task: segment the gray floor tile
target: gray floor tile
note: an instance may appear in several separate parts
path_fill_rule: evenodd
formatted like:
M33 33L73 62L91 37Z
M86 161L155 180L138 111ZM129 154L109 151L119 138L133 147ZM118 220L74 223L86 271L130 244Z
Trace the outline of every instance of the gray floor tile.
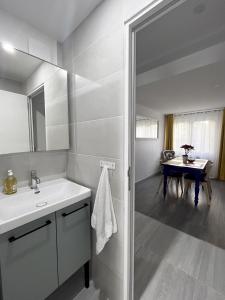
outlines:
M135 258L135 300L139 299L170 300L220 300L225 299L225 251L222 249L200 240L166 225L156 221L152 223L151 218L147 219L145 216L138 213L136 217L137 231L136 247Z

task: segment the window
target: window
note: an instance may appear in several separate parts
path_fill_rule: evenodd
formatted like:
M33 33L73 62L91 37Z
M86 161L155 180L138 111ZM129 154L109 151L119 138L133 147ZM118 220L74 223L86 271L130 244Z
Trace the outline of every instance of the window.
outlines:
M158 121L154 119L143 116L137 115L136 118L136 138L153 139L157 139L158 137Z
M201 158L210 160L214 162L214 166L212 172L215 178L217 174L219 155L220 143L222 123L222 111L217 111L213 111L196 113L177 115L174 116L174 148L176 155L180 155L184 154L180 147L184 144L191 144L195 149L192 154L196 158Z

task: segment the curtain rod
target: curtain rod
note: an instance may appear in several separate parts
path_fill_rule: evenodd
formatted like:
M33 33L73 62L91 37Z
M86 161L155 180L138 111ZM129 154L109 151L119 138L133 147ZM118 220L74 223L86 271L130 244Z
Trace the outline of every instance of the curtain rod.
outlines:
M183 115L192 114L203 113L207 112L220 111L224 110L224 107L219 108L205 110L193 111L187 112L175 113L172 115Z

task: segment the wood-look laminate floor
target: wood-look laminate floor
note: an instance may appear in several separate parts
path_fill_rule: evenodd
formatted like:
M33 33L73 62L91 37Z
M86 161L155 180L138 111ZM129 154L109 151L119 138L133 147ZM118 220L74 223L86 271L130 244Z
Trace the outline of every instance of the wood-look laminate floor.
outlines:
M225 250L212 245L157 221L140 213L135 212L135 254L134 267L135 273L134 288L135 300L225 300Z
M161 174L142 181L136 184L135 210L139 212L155 219L162 223L166 224L193 236L219 247L225 249L225 182L213 180L212 185L213 192L211 206L208 208L204 190L200 189L199 202L197 209L194 205L194 186L189 192L187 196L185 197L176 198L176 193L174 184L170 184L168 190L166 200L163 199L162 188L157 195L157 190L160 182Z

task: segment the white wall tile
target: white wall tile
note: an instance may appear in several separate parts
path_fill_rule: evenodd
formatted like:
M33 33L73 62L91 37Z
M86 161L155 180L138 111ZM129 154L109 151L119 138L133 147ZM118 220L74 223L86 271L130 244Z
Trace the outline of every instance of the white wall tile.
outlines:
M116 117L114 118L99 119L97 120L77 123L77 150L78 154L84 154L98 156L103 156L111 158L121 158L123 149L123 117Z
M95 87L91 88L88 86L85 87L76 91L77 113L77 121L84 121L97 119L102 118L108 118L121 115L123 114L123 72L119 71L97 82Z
M67 159L67 152L65 151L56 151L52 152L43 152L29 153L29 171L35 169L33 170L37 170L37 174L40 178L43 176L48 176L56 174L60 174L65 173L66 169Z
M48 151L53 150L69 149L69 124L62 124L58 125L46 126L46 147Z
M97 257L94 261L93 268L93 280L97 289L100 288L101 292L100 293L100 299L104 299L104 300L108 299L113 300L123 300L123 279L115 274L104 264Z
M97 257L98 261L99 260L110 269L113 273L117 275L118 277L123 278L123 251L124 251L123 247L123 243L118 239L113 236L112 236L102 251ZM96 255L95 244L96 246L96 240L94 237L93 250L93 255Z
M102 2L88 17L71 35L65 42L65 46L67 49L67 54L66 58L68 63L70 57L74 58L86 49L92 44L102 37L110 34L117 28L123 27L123 1L119 0L108 0Z
M2 185L2 181L7 177L7 170L12 169L18 181L24 181L28 179L29 171L29 154L27 153L20 153L22 154L2 155L0 157L0 179L1 177L0 185Z
M74 59L73 64L76 83L76 89L78 89L91 84L95 86L97 81L116 72L121 70L123 67L123 30L119 29L106 37L99 40L84 51L78 56Z
M90 156L84 155L77 155L70 152L68 158L68 162L67 173L68 177L76 181L93 189L97 189L98 184L101 172L100 164L100 160L107 160L112 161L116 163L116 170L112 171L109 171L109 175L112 193L113 197L118 199L122 199L123 193L123 181L122 164L120 160L113 159L109 159L105 157Z
M0 185L2 184L2 180L7 176L7 170L12 169L14 172L16 177L19 184L23 181L27 185L30 179L30 170L37 170L37 174L41 179L46 176L59 175L59 178L66 171L67 157L67 151L56 151L54 152L44 152L30 153L26 153L7 155L0 155Z

